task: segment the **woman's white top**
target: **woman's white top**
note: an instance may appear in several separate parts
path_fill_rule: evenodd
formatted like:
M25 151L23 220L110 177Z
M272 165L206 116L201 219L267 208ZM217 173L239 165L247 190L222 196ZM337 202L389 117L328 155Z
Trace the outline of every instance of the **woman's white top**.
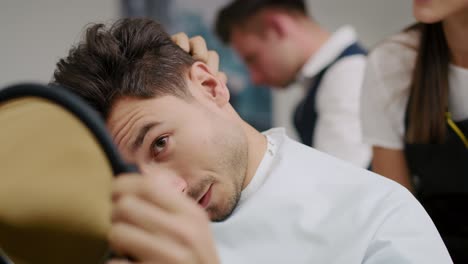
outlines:
M399 150L404 149L404 120L407 107L410 86L419 44L419 33L414 30L395 35L376 47L371 53L368 58L361 96L361 113L363 136L364 141L370 145ZM449 65L449 110L452 114L452 118L456 121L468 119L468 70L451 64Z

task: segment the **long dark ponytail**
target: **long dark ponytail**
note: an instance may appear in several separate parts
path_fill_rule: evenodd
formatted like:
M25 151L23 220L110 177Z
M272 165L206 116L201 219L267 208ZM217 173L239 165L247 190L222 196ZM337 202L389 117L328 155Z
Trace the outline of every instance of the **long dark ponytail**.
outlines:
M443 23L425 24L420 23L410 28L420 30L420 41L417 58L410 88L410 94L407 112L409 120L406 133L406 138L409 143L442 143L446 135L446 129L445 116L448 106L449 85L448 80L448 75L450 55L442 24Z

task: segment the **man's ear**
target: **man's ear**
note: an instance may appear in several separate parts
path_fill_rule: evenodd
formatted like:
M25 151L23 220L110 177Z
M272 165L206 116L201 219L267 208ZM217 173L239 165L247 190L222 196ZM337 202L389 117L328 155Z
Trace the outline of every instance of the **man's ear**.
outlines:
M281 39L282 38L287 37L288 32L287 28L290 21L286 15L274 13L275 14L266 14L263 19L263 21L265 28L273 32L277 37Z
M218 79L205 63L196 61L191 67L189 71L189 79L198 86L202 88L201 93L209 99L213 101L220 107L224 106L225 104L229 103L230 98L230 94L228 89L226 85L223 81Z

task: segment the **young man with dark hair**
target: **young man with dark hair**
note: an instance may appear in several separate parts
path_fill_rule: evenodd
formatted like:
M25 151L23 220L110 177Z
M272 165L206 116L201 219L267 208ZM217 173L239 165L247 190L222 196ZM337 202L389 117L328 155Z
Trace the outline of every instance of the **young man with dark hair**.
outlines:
M145 19L123 19L108 28L100 24L89 27L83 40L70 51L69 55L58 63L53 82L71 90L85 99L102 114L115 143L126 160L137 165L141 174L121 175L115 179L112 199L114 204L109 240L112 247L119 255L130 256L132 260L115 260L111 263L197 263L201 264L234 263L450 263L450 259L438 233L424 210L407 190L394 182L343 162L289 139L281 128L259 133L240 118L229 103L229 93L225 84L207 64L192 59L190 55L174 44L158 23Z
M302 142L319 150L348 161L358 166L367 167L370 163L370 147L362 142L359 112L360 93L365 65L365 51L358 43L355 31L350 25L342 27L332 34L325 29L316 21L309 16L303 0L234 0L217 14L216 30L220 38L226 43L230 44L245 62L254 83L267 85L274 88L289 88L293 84L299 84L304 90L304 97L296 107L293 122Z

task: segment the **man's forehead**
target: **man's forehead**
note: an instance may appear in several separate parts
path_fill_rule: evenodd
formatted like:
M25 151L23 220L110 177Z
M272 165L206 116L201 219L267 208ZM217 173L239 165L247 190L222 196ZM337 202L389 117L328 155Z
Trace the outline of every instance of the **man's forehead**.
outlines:
M244 31L234 32L233 30L231 37L231 45L239 55L244 56L253 52L256 48L253 44L258 39L253 33L249 33Z
M161 124L167 119L169 114L173 117L174 108L178 108L182 107L178 101L183 101L175 96L167 96L155 97L146 99L136 98L122 98L117 100L112 107L106 124L115 142L119 147L123 146L128 147L130 141L135 140L142 129L149 126L149 124Z
M128 97L123 97L118 99L113 103L111 108L110 109L106 123L109 128L114 127L114 125L120 121L121 121L122 115L127 112L128 113L138 102L135 101L139 99L137 99Z
M150 116L145 114L145 110L149 105L149 101L144 99L132 98L121 98L116 101L111 109L106 125L115 143L121 150L124 145L128 145L128 141L133 137L137 130L137 126L144 121L143 118Z
M244 39L249 39L247 40L255 39L259 38L258 34L257 34L252 30L244 26L234 26L231 32L231 37L230 35L231 42L236 43L242 43L241 40Z

